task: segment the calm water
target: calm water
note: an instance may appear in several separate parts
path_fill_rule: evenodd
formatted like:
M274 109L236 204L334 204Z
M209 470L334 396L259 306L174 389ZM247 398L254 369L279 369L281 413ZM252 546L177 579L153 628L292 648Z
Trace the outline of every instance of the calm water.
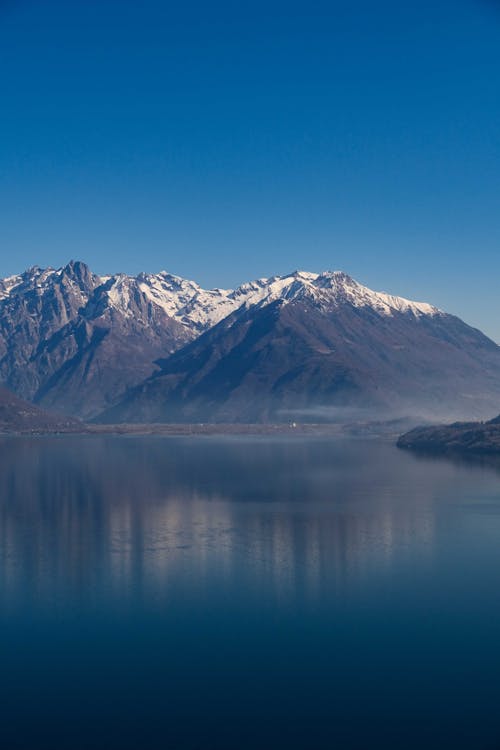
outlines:
M0 732L1 748L159 748L217 750L248 748L471 748L500 749L500 473L490 467L416 458L383 442L354 440L194 438L76 438L6 439L0 441Z

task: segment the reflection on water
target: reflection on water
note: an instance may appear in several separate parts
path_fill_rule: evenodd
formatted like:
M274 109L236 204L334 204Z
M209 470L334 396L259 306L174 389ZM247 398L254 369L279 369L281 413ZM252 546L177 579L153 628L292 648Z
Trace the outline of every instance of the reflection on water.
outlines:
M352 577L371 574L388 565L394 554L431 555L435 522L431 498L412 459L402 461L399 476L388 470L388 446L371 444L369 454L364 444L235 440L87 439L3 440L0 461L0 578L4 600L21 595L51 601L69 589L73 595L93 597L104 592L122 599L141 590L153 600L168 598L170 587L179 583L203 591L210 582L238 577L239 585L274 592L276 597L320 597L342 589ZM450 479L448 472L437 472L444 489Z
M497 707L500 697L500 572L500 479L495 467L411 456L384 442L356 440L74 437L0 440L0 664L0 725L5 747L94 747L199 749L284 748L494 748L500 735Z

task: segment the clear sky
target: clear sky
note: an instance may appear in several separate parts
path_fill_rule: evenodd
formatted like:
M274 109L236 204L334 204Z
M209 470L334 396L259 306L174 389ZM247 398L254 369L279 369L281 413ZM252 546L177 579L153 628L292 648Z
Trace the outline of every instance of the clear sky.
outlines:
M295 270L344 270L373 288L433 302L500 339L500 3L493 0L393 0L202 2L103 0L0 0L0 277L34 265L60 265L72 258L87 261L97 273L169 270L209 286L233 286L251 278Z

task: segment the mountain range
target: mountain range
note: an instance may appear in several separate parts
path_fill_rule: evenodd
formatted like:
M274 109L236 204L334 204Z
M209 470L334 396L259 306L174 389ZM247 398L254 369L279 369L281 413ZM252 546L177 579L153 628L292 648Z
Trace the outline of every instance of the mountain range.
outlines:
M21 397L49 409L88 420L119 422L331 420L348 413L417 414L439 417L483 418L497 412L500 401L500 347L475 328L431 305L370 290L342 272L311 273L302 271L246 283L234 290L221 289L205 290L193 282L168 273L98 276L83 263L73 261L59 269L33 267L19 275L0 280L0 382Z

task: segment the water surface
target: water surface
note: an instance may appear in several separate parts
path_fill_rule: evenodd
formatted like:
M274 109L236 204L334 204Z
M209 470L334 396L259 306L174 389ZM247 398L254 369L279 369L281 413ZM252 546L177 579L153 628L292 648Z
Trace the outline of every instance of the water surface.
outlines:
M377 440L274 438L92 438L10 438L0 440L0 734L3 748L163 748L213 750L245 748L500 748L500 474L493 467L413 457Z

